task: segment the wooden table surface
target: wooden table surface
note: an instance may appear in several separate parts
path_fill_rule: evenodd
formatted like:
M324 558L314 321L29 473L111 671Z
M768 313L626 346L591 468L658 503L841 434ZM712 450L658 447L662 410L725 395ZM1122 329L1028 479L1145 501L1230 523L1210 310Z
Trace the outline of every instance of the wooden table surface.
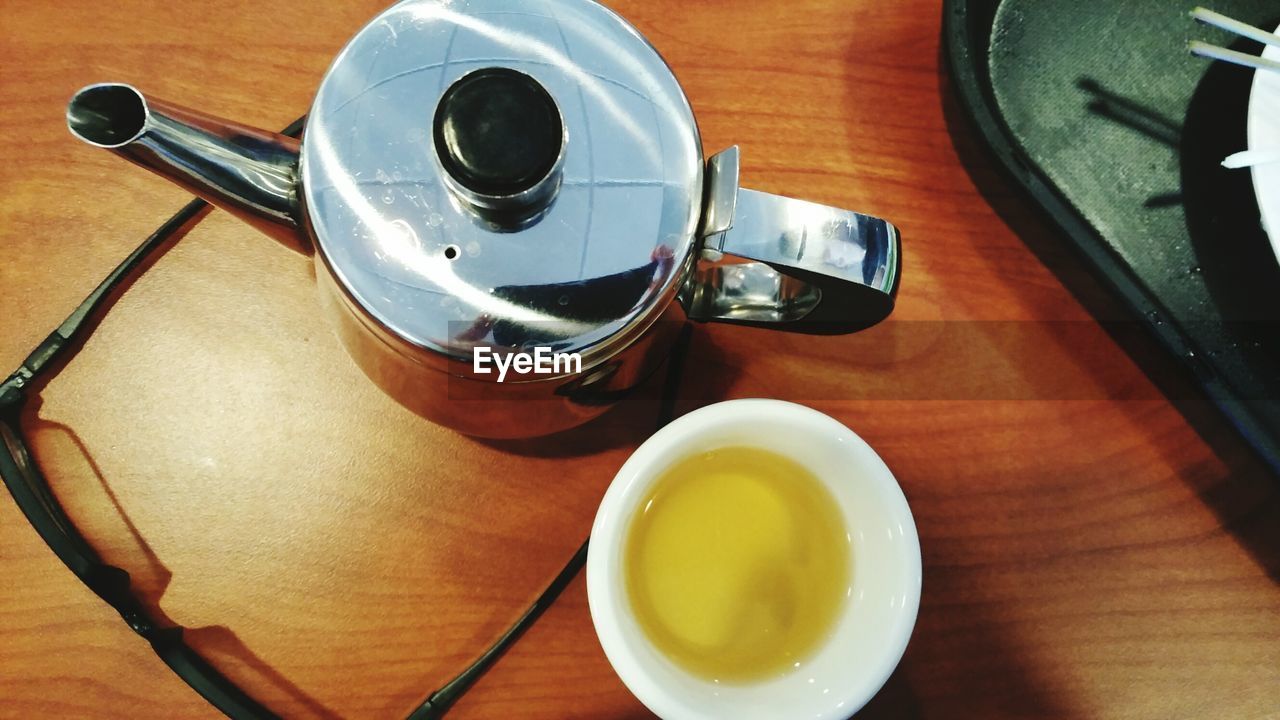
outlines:
M918 626L901 667L860 718L1278 718L1280 704L1280 486L1140 333L1106 334L1096 320L1126 317L986 161L963 121L940 63L938 0L743 0L739 3L619 0L613 5L653 41L686 86L709 151L741 144L746 185L889 217L904 230L905 271L898 309L889 323L857 336L813 339L717 325L696 327L681 385L679 412L731 397L771 396L808 403L844 421L881 452L915 510L926 568ZM318 311L309 262L217 212L185 237L136 283L25 420L39 459L69 512L107 559L131 570L148 602L185 627L201 653L286 717L400 718L511 623L585 538L604 487L656 421L658 381L589 428L544 443L481 443L419 420L382 395L348 359ZM61 2L4 3L0 44L0 364L13 368L71 307L186 196L163 181L72 140L63 124L64 103L78 86L103 80L127 80L158 96L263 127L279 128L304 110L333 54L384 2ZM0 494L0 717L192 718L217 716L51 554L9 500ZM537 626L455 709L456 718L637 718L647 714L613 675L593 634L581 576Z

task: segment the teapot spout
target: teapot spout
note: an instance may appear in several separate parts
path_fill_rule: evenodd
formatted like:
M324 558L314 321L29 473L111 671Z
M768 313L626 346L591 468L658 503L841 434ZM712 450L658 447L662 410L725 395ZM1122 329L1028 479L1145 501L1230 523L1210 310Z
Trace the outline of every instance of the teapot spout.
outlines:
M299 142L287 136L247 127L145 96L128 84L110 83L87 86L74 95L67 108L67 125L74 136L91 145L107 149L162 176L232 214L293 249L308 252L310 246L301 228L297 184Z

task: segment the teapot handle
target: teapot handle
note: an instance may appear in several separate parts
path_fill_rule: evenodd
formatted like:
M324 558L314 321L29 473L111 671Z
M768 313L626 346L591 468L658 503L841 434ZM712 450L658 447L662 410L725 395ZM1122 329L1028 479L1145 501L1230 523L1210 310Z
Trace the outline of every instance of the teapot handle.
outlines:
M680 297L690 319L744 324L806 333L833 334L852 332L876 324L892 311L900 274L900 245L898 229L885 220L853 212L738 187L739 149L735 146L710 158L707 171L708 192L701 231L703 245L694 272Z

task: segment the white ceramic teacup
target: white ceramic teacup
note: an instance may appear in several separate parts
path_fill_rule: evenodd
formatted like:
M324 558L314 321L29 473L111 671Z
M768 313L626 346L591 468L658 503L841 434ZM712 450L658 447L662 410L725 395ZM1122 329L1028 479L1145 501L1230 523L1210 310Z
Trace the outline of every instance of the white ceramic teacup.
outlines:
M861 438L835 419L807 407L781 401L752 399L723 402L699 409L670 423L640 446L619 471L605 495L594 522L587 564L587 582L591 615L603 649L619 677L641 702L665 720L716 718L740 720L795 718L837 719L851 716L876 694L901 659L915 623L921 590L921 560L917 532L903 492L882 460ZM748 684L721 684L691 675L668 660L650 642L635 620L625 589L623 549L628 527L651 486L672 463L694 454L726 446L752 446L787 456L806 467L825 484L841 509L850 536L852 569L845 608L822 647L787 675Z

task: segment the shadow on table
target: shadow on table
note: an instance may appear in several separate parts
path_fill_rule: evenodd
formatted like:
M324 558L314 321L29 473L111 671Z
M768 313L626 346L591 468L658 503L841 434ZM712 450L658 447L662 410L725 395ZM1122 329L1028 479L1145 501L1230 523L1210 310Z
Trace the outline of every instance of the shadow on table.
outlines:
M149 613L163 626L176 626L159 605L172 579L172 574L151 548L121 505L84 443L72 429L63 424L38 418L41 399L37 396L30 399L24 411L23 426L29 437L51 434L61 436L76 449L96 481L99 489L115 515L122 521L131 543L143 559L140 567L111 558L107 561L128 568L135 593ZM227 658L234 664L229 668L221 663L220 671L238 685L266 685L274 688L304 708L313 717L336 720L339 716L323 704L296 686L240 640L232 630L222 625L184 628L183 639L207 660ZM51 485L56 488L58 482L51 478ZM67 508L68 514L72 516L72 508Z

